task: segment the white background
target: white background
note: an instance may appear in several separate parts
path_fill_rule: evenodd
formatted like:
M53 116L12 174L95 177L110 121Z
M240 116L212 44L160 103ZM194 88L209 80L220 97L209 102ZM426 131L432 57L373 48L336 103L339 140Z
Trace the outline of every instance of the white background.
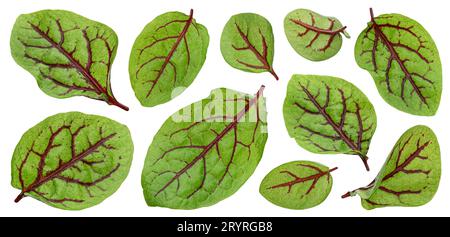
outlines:
M276 0L143 0L139 1L127 0L3 0L0 9L0 105L0 216L450 216L450 185L448 147L450 140L448 125L450 116L450 96L446 70L450 54L448 26L448 5L446 1L436 0L380 0L376 1L362 0ZM140 177L147 149L154 135L167 117L180 108L207 96L213 88L226 87L248 93L255 93L261 84L265 84L268 110L269 137L263 158L255 173L236 194L213 206L190 211L176 210L147 206L144 200L140 183ZM10 187L10 161L15 146L24 132L50 115L68 111L78 111L106 116L128 125L132 133L135 146L134 160L128 177L116 193L97 206L81 211L65 211L54 208L28 197L16 204L12 201L20 191ZM9 42L10 32L17 15L44 9L65 9L104 23L114 29L119 37L119 48L112 70L112 88L117 99L131 108L126 112L101 102L79 97L61 100L50 97L41 92L32 76L16 64L10 55ZM398 111L382 100L370 75L358 67L353 56L354 44L358 35L365 27L369 19L369 7L373 7L376 15L384 13L401 13L419 21L433 37L439 49L444 68L443 93L440 109L435 117L417 117ZM299 147L294 140L290 139L284 125L282 106L288 81L293 73L331 75L343 78L357 85L369 98L374 105L378 116L378 126L369 151L371 173L366 172L358 156L312 154ZM168 103L152 108L143 108L134 96L128 77L128 59L133 42L144 26L155 17L168 11L181 11L187 14L192 7L197 21L207 27L210 35L210 43L206 62L194 83L181 95ZM368 211L362 208L358 197L343 200L339 197L347 191L368 184L376 175L396 141L404 131L417 124L429 125L437 134L442 148L442 175L440 187L434 199L425 206L413 208L385 208ZM331 167L340 167L333 174L334 186L327 200L319 206L308 210L298 211L283 209L268 202L258 192L260 181L272 169L286 162L295 160L313 160ZM280 77L280 81L276 81L268 73L254 74L232 69L222 58L219 45L222 28L231 15L244 12L253 12L265 16L272 24L275 37L275 52L274 67ZM308 8L324 15L335 16L347 27L352 38L344 41L340 54L325 62L310 62L296 54L285 37L282 21L288 12L298 8Z

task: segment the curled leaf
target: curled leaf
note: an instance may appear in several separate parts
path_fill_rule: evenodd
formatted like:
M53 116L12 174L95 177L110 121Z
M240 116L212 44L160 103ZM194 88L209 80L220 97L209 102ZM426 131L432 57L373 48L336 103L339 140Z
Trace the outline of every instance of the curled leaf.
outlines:
M57 208L72 210L84 209L98 204L111 195L117 190L128 174L132 160L133 146L130 133L127 127L107 118L93 115L88 115L76 112L71 112L54 115L44 120L26 132L16 147L12 160L12 186L21 190L15 201L19 202L22 198L29 196Z
M314 61L320 61L328 59L332 57L338 53L342 45L342 38L341 34L348 38L350 38L349 34L345 31L346 27L345 28L337 18L324 16L310 10L304 9L298 9L291 12L285 17L284 24L285 33L289 42L296 52L307 59Z
M278 81L278 77L273 68L274 46L274 38L270 22L262 16L252 13L243 13L232 16L226 24L223 30L221 38L221 52L226 62L231 66L237 69L249 72L259 73L264 72L270 72Z
M133 46L130 58L129 67L130 80L136 95L143 106L155 106L169 101L183 92L194 80L205 62L209 40L209 36L206 28L202 25L196 22L193 16L193 11L192 9L189 16L179 12L168 12L157 17L148 24L137 38Z
M374 181L367 186L345 194L342 198L358 195L361 197L361 202L363 207L368 210L381 207L394 206L418 206L426 204L432 199L438 188L441 174L441 164L440 149L438 141L435 135L431 129L425 126L415 126L404 133L397 142L380 172Z
M59 10L45 10L22 15L17 18L12 31L10 44L12 56L17 63L35 77L41 90L50 96L57 98L66 98L76 96L84 96L94 99L104 101L109 104L128 110L126 106L118 102L113 95L111 88L110 75L111 67L115 57L118 43L118 38L114 31L106 25L91 20L71 12Z
M289 82L286 96L283 108L283 112L286 126L290 136L295 139L300 146L309 151L314 153L331 154L345 154L358 155L362 160L367 170L369 170L367 162L367 154L371 139L376 129L377 120L375 111L372 105L366 96L354 85L342 79L328 76L302 75L293 75Z
M149 206L158 206L179 209L193 209L212 205L228 197L237 191L253 173L261 158L267 138L265 102L262 93L264 86L253 96L226 89L219 89L213 90L208 98L192 104L182 109L167 120L155 136L148 151L142 175L142 185L146 201Z
M372 76L380 94L387 103L400 110L415 115L430 116L435 114L439 106L442 89L442 68L438 50L432 38L429 34L418 22L405 16L397 14L387 14L375 17L371 8L371 20L368 24L367 28L360 34L355 47L355 57L357 62L360 67L368 71Z
M337 168L330 169L327 167L314 162L304 161L296 161L284 164L272 170L263 180L260 186L260 192L266 199L274 204L285 208L294 209L305 209L314 207L320 204L326 199L330 192L332 187L332 177L330 173L337 169Z

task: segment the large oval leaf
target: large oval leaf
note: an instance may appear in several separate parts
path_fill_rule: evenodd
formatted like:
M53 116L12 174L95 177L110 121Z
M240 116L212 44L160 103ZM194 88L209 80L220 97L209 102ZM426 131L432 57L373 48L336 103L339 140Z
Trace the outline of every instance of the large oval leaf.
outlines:
M357 195L361 196L361 202L363 207L368 210L381 207L394 206L418 206L426 204L432 199L438 188L440 179L441 171L440 149L438 141L435 135L431 129L425 126L417 126L410 129L403 134L394 147L382 169L374 181L367 186L345 194L343 198Z
M113 30L107 26L68 11L56 10L45 10L29 14L21 15L17 19L12 32L10 44L12 56L17 63L33 75L42 91L53 97L60 98L66 98L76 96L83 96L104 101L109 104L128 110L126 106L118 102L111 91L110 72L116 53L118 42L117 36Z
M272 170L263 180L260 186L260 193L269 201L279 206L291 209L304 209L311 208L320 204L326 199L330 192L332 187L332 177L330 173L338 168L328 169L330 168L314 162L304 161L295 161L284 164Z
M331 17L323 16L315 12L305 9L298 9L289 13L284 20L284 25L285 33L289 42L296 52L307 59L314 61L320 61L328 59L332 57L338 53L342 45L342 38L341 34L348 38L350 38L349 34L345 31L346 29L337 18Z
M379 92L386 102L398 109L411 114L429 116L435 114L439 106L442 88L442 69L439 54L435 44L432 38L426 30L417 22L405 16L397 14L387 14L376 17L375 18L371 9L371 20L368 24L368 27L360 34L355 47L355 57L357 62L360 67L370 72L375 82Z
M134 43L130 58L129 67L130 80L136 95L143 106L155 106L169 101L178 95L193 82L205 62L209 40L209 36L206 28L202 25L196 22L193 17L192 9L189 16L179 12L168 12L157 17L145 27Z
M176 113L165 122L154 138L147 155L142 175L142 185L146 201L149 206L158 206L179 209L192 209L212 205L228 197L237 191L253 173L261 158L267 138L265 102L262 94L263 86L254 97L249 95L226 89L217 89L212 91L209 97L184 108Z
M342 79L328 76L302 75L293 75L288 85L287 93L283 108L283 112L286 126L290 136L295 139L300 146L309 151L316 153L333 154L342 153L360 156L365 165L367 170L369 170L367 163L367 154L371 139L376 129L376 114L372 105L366 96L354 85Z
M76 112L71 112L54 115L44 120L26 132L22 137L15 150L12 161L12 186L21 190L15 201L19 202L24 196L30 196L51 206L63 209L76 210L87 208L96 205L114 193L125 179L129 171L133 153L133 145L130 133L127 127L107 118L93 115L88 115Z
M243 13L232 16L226 24L223 30L221 38L221 52L226 62L231 66L237 69L249 72L259 73L264 72L270 72L278 81L278 77L273 68L274 46L274 38L270 22L262 16L252 13Z

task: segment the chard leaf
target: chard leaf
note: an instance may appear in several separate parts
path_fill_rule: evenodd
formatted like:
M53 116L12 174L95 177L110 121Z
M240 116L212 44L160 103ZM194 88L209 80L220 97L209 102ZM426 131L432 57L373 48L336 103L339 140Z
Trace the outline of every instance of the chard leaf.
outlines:
M346 27L345 28L337 18L324 16L310 10L304 9L298 9L289 13L284 20L284 25L285 33L289 42L296 52L305 58L314 61L321 61L329 59L338 53L342 45L342 38L341 34L348 38L350 38L349 34L345 31Z
M79 210L97 205L116 191L124 180L129 172L133 154L133 145L130 133L126 126L104 117L84 114L77 112L70 112L51 116L30 129L23 135L15 150L12 160L12 186L22 191L14 201L19 202L22 198L29 196L57 208L72 210Z
M193 11L192 9L189 16L179 12L168 12L157 17L147 25L145 27L134 43L130 58L129 67L130 80L136 96L143 106L152 107L169 101L183 92L194 80L205 62L209 40L209 36L206 28L202 25L197 23L193 17Z
M179 209L193 209L212 205L230 196L238 190L254 172L262 156L267 138L265 101L262 94L263 86L254 97L224 88L213 90L210 96L179 111L167 120L155 136L148 151L142 174L142 185L146 201L149 206L158 206Z
M252 13L243 13L232 16L226 24L223 30L221 38L221 51L225 60L230 66L243 71L256 73L267 72L271 73L277 81L279 79L273 68L274 46L274 38L270 22L262 16Z
M348 154L360 156L367 170L369 170L367 162L368 159L367 154L371 139L376 129L376 114L372 105L366 96L354 85L342 79L328 76L304 75L293 75L288 85L287 93L283 108L283 112L286 126L290 136L295 139L300 146L309 151L314 153L329 154Z
M414 115L431 116L436 113L440 102L442 87L442 69L438 50L432 38L429 34L418 22L405 16L397 14L387 14L375 17L371 8L371 20L368 24L367 28L360 34L355 47L355 57L357 62L360 67L368 71L372 76L380 94L387 103L400 110Z
M295 161L284 164L272 170L263 180L260 186L260 192L266 199L274 204L285 208L301 210L314 207L320 204L326 199L330 192L332 187L332 177L330 173L338 168L328 169L330 168L314 162L304 161Z
M401 206L406 207L423 205L431 201L438 188L441 174L441 168L440 149L438 141L435 135L431 129L425 126L415 126L404 133L395 145L382 169L374 181L367 186L353 191L343 195L343 198L358 195L361 197L361 202L363 207L368 210L376 208L391 206Z
M116 53L118 38L114 31L106 25L91 20L71 12L59 10L45 10L22 15L17 18L12 31L10 45L13 58L18 64L34 76L41 90L50 96L57 98L67 98L75 96L84 96L94 99L104 101L109 104L128 110L126 106L118 102L111 91L110 72Z

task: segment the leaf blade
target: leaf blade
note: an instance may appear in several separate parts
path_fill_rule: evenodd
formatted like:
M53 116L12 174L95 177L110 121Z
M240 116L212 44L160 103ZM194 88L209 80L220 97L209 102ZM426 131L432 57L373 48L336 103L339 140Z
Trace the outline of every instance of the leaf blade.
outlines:
M367 154L371 139L376 129L376 114L372 105L366 96L356 87L352 84L342 79L333 77L310 75L293 75L288 85L288 89L283 108L283 112L286 126L290 136L295 139L300 146L309 151L314 153L331 154L350 154L359 156L368 170L367 159Z
M258 73L265 72L269 72L276 80L280 79L273 69L274 45L274 38L270 22L262 16L252 13L241 13L231 17L224 27L221 37L221 51L224 58L227 63L234 68L248 72Z
M193 10L191 10L189 16L179 12L168 12L157 17L148 24L136 39L130 57L129 70L130 78L133 88L137 97L143 106L155 106L169 101L180 93L192 83L200 71L206 59L207 50L209 43L209 36L206 28L202 25L196 22L193 16Z
M186 112L180 121L174 121L173 116L166 121L156 135L149 149L142 174L142 185L148 206L158 206L179 209L192 209L212 205L235 193L251 175L260 161L267 137L265 130L265 108L262 96L263 86L255 96L251 96L226 89L219 89L212 91L211 96L199 102L193 104L181 110ZM204 109L216 112L203 114ZM197 112L204 116L196 117Z
M359 66L368 71L372 76L377 86L378 91L385 101L392 106L401 111L415 115L426 116L431 116L435 114L439 106L442 89L442 68L438 50L431 36L418 22L405 16L397 14L387 14L375 17L371 8L371 20L368 26L359 36L355 47L355 58Z
M370 210L375 208L391 206L421 206L431 201L439 186L441 172L440 149L437 137L431 129L423 125L419 125L411 128L402 135L394 146L383 167L374 181L367 186L345 194L343 198L357 195L361 195L361 203L364 208Z
M285 17L284 24L285 33L289 42L296 52L307 59L314 61L321 61L329 59L338 53L342 45L342 38L341 33L349 39L349 34L345 31L347 27L343 26L337 18L323 16L310 10L304 9L298 9L291 12Z
M294 161L282 165L274 169L267 174L261 183L260 188L260 192L263 197L274 204L288 209L301 210L314 207L322 203L330 193L332 185L332 178L330 173L336 170L337 168L330 169L327 167L314 162L304 161Z
M118 41L117 36L114 31L107 26L98 22L93 21L71 12L59 10L45 10L22 15L18 17L12 31L10 44L12 57L18 64L33 75L42 91L48 95L57 98L67 98L80 95L99 100L126 110L130 109L116 100L111 90L110 83L110 70L115 57Z
M12 161L12 186L22 191L14 201L18 202L26 196L30 196L56 208L71 210L79 210L93 206L101 202L116 191L127 175L130 167L133 151L131 136L127 127L107 118L74 112L53 115L39 123L25 133L16 147Z

